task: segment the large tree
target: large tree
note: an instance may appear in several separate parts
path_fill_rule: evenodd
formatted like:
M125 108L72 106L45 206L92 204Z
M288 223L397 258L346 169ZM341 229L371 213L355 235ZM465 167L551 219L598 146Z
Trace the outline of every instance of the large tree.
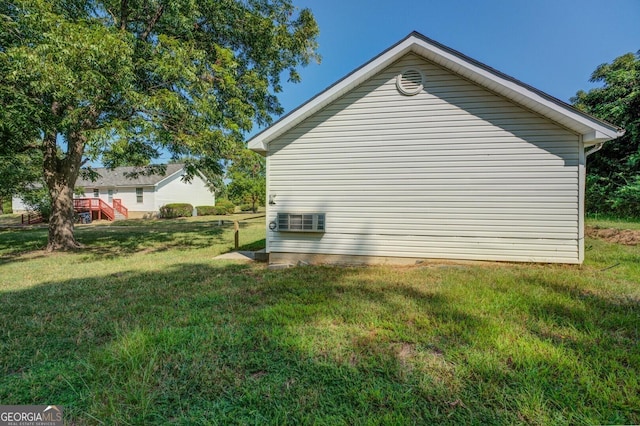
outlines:
M640 52L635 54L629 53L614 59L612 63L605 63L597 67L591 77L591 81L602 85L587 92L580 90L572 100L575 106L602 119L626 129L624 136L605 144L602 149L588 159L587 209L591 212L600 212L622 216L640 216Z
M43 176L52 201L48 250L78 247L73 234L73 189L82 166L87 160L100 161L108 167L134 163L143 166L166 150L176 157L191 156L186 169L193 174L199 168L214 170L219 167L219 160L241 143L243 134L256 123L263 125L282 112L276 96L281 89L281 78L300 81L296 68L318 58L316 52L317 25L310 11L296 9L289 0L22 0L8 2L0 1L0 103L17 124L27 122L36 132L36 139L2 136L5 149L16 153L36 149L42 152Z

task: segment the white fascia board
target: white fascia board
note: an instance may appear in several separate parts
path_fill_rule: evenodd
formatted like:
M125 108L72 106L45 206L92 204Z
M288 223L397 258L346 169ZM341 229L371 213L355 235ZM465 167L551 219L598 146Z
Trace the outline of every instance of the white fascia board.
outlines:
M247 146L254 151L267 152L269 142L366 80L407 53L412 52L447 69L520 105L550 119L583 136L586 146L614 139L624 134L623 130L581 112L569 105L557 99L468 57L458 52L417 33L413 33L406 38L328 88L251 139Z

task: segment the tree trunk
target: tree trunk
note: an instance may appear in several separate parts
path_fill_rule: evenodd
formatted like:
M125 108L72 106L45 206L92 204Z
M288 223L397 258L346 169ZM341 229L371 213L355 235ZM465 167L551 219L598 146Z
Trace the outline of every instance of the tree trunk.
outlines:
M4 213L4 209L3 207L4 201L3 197L0 196L0 215L3 215Z
M51 200L51 215L49 221L49 227L47 251L62 250L72 250L82 247L74 238L74 220L73 195L75 184L81 166L85 140L81 134L75 133L68 136L68 151L63 158L59 158L55 132L44 136L44 174L45 180Z
M49 223L48 244L47 251L62 250L72 250L82 247L75 239L74 231L73 186L66 182L62 181L57 183L53 187L49 186L49 191L51 198L51 215L49 219Z

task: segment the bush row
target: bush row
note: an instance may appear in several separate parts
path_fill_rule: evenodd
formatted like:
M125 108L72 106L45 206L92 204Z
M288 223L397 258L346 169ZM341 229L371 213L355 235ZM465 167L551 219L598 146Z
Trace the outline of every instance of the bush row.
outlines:
M235 205L230 200L226 199L221 199L216 201L215 209L215 213L216 215L220 215L233 214L235 210Z
M167 204L159 208L160 217L163 218L169 218L167 219L182 217L191 217L193 212L193 205L186 203L174 203L170 204Z
M222 199L217 201L216 206L196 206L195 208L198 216L221 215L234 214L236 206L229 199ZM167 218L188 217L192 216L193 208L192 204L182 203L174 203L165 205L160 208L160 218ZM244 211L251 210L251 205L241 205L239 210Z
M218 215L222 215L233 214L235 210L235 205L228 200L224 199L219 200L215 206L196 206L197 214L199 216Z
M196 206L197 215L199 216L203 216L216 215L216 207L214 206Z

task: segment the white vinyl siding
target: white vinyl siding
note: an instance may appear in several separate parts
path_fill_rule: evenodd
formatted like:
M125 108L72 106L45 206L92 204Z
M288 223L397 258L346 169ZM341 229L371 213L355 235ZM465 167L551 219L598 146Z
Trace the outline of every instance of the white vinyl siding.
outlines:
M136 190L141 187L119 187L114 190L113 198L120 199L123 205L131 212L151 212L155 211L154 203L155 197L155 191L153 186L143 186L143 202L138 204L137 199L138 199Z
M158 184L156 194L156 211L165 204L174 203L188 203L195 207L200 206L211 206L215 204L215 199L214 194L210 191L205 182L200 176L194 176L189 183L182 180L183 173L179 173Z
M414 55L407 56L299 124L268 145L268 194L276 196L276 205L269 206L267 222L275 220L278 212L318 212L327 214L325 234L290 234L268 230L268 251L273 252L548 262L579 263L579 168L581 144L579 136L553 123ZM424 73L424 91L414 96L399 94L395 84L396 75L407 67L417 67Z

